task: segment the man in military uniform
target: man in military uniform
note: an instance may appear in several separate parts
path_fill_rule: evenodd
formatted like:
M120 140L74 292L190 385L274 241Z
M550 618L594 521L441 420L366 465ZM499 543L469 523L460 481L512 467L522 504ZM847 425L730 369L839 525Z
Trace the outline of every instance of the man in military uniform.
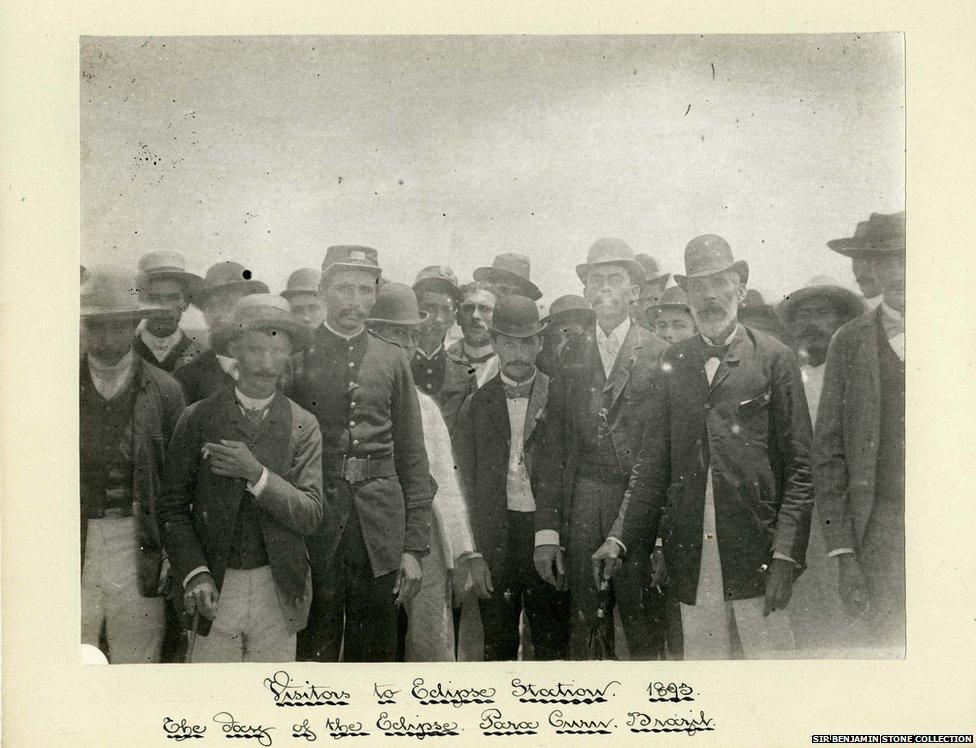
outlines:
M380 270L375 249L358 246L332 246L326 251L319 291L328 311L324 323L315 331L312 346L305 353L287 393L290 397L317 417L323 437L324 521L308 541L313 574L313 600L309 623L299 641L299 659L338 662L342 650L344 661L393 662L396 651L396 605L407 605L421 586L421 558L428 552L431 529L430 508L434 493L425 447L420 408L408 361L400 348L367 332L364 324L376 299Z

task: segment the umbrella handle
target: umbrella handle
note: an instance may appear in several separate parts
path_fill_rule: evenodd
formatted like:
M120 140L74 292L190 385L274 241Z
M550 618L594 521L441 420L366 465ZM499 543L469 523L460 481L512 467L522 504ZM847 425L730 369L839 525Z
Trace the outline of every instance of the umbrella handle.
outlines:
M185 659L185 663L191 663L195 642L197 636L200 613L198 607L194 612L191 625L187 650Z

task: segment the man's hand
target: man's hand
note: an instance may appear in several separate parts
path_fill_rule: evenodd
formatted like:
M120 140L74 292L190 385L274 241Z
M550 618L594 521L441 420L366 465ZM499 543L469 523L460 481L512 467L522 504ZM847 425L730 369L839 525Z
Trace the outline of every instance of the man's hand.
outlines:
M157 592L161 595L165 594L170 574L170 564L167 558L163 558L161 565Z
M471 586L470 577L468 569L469 561L469 556L464 555L455 560L455 564L454 568L448 570L447 579L447 596L450 601L453 608L460 608L465 594Z
M565 564L561 547L553 544L535 546L533 554L534 565L540 577L558 590L564 590L566 586Z
M421 563L417 555L411 552L404 552L401 557L401 566L397 573L393 592L396 596L395 604L406 606L416 595L420 591L422 579L422 572Z
M621 563L620 556L622 552L621 546L613 540L607 539L591 557L594 585L599 590L603 581L609 581Z
M264 468L251 452L247 445L242 442L222 439L219 443L206 443L204 448L209 452L212 472L218 475L234 478L241 478L253 484L259 480L263 472Z
M661 547L655 547L650 559L651 571L651 585L660 588L666 585L669 580L669 576L664 557L663 550Z
M474 589L479 598L484 599L490 599L494 590L489 567L483 557L472 557L468 563L469 571Z
M865 611L868 605L868 595L866 581L858 562L853 554L846 553L838 556L838 590L843 605L848 615L855 618L861 616Z
M771 612L785 609L791 599L795 565L791 560L775 558L771 561L767 576L764 610L763 616L768 616Z
M184 609L192 616L195 611L199 610L204 617L213 620L216 615L219 594L215 586L212 576L207 572L200 572L191 579L184 592Z

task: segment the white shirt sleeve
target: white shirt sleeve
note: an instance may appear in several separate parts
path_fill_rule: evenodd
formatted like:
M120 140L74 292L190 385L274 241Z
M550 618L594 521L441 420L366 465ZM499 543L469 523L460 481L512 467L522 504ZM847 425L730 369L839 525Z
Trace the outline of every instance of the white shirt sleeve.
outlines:
M246 484L247 490L252 493L255 497L259 497L267 485L268 479L268 468L263 467L262 473L257 482L253 484L249 483Z
M189 581L195 576L200 573L210 573L208 566L201 566L195 568L188 573L184 579L182 584L184 589L185 589Z
M545 545L560 545L560 537L558 531L550 529L538 530L535 534L535 546L537 547Z

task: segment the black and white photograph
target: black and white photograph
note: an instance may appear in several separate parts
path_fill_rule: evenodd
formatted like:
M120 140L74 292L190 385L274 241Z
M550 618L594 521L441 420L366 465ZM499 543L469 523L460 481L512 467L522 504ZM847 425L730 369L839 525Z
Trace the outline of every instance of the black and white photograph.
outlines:
M80 208L79 452L81 659L90 664L885 659L906 657L905 389L906 347L905 36L899 33L763 35L427 36L84 36L79 40Z

